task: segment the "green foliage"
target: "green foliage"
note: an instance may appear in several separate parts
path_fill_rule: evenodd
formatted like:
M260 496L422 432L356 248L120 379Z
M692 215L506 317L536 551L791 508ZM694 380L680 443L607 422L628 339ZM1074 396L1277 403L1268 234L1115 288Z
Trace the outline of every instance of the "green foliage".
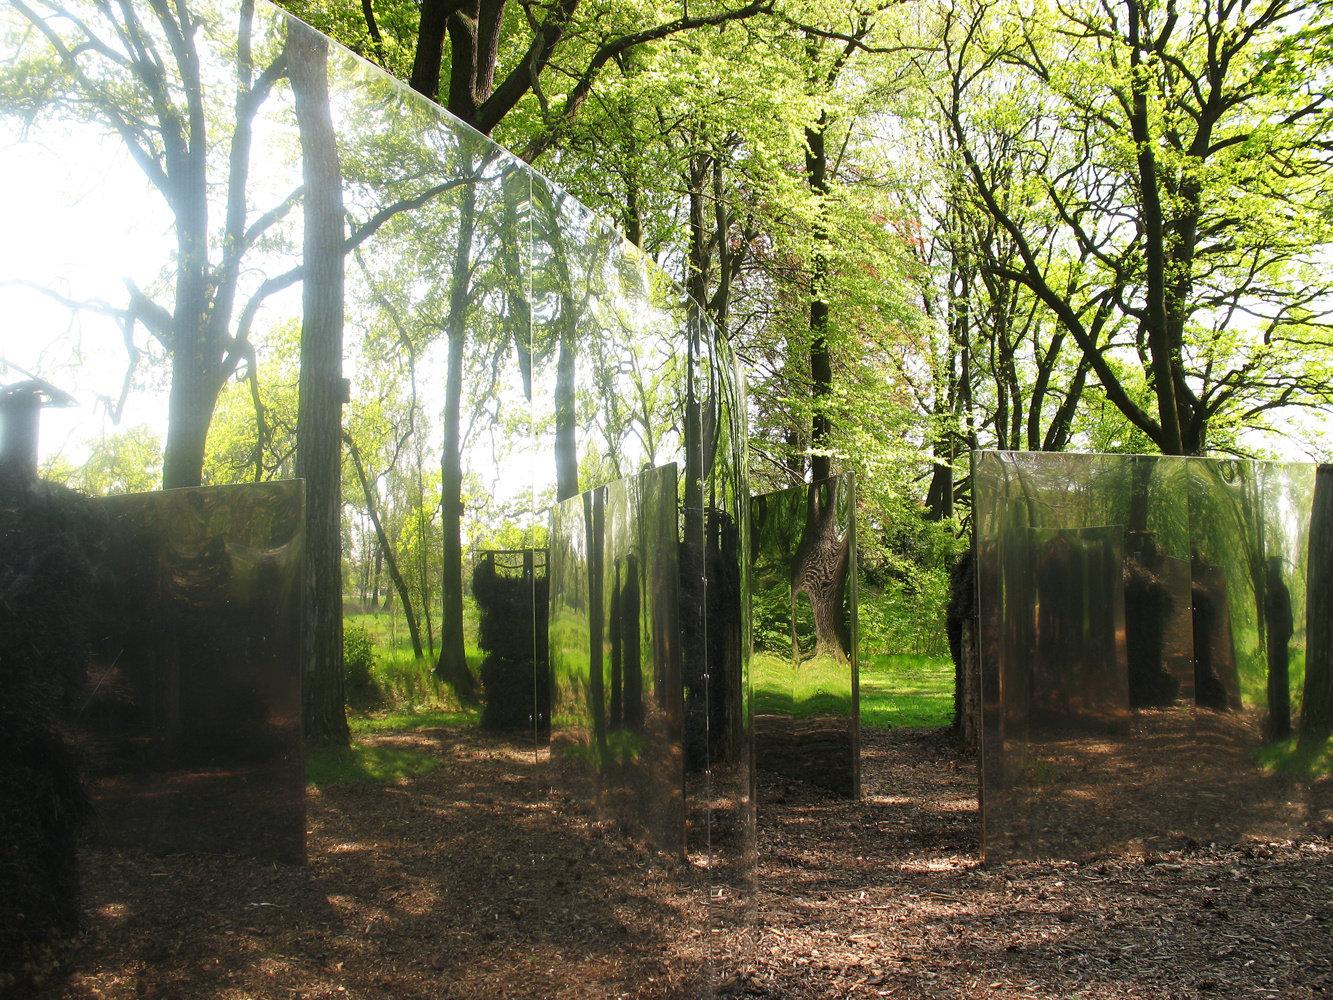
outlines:
M368 631L362 626L344 623L343 635L345 682L349 706L356 707L377 703L381 695L375 680L377 657Z
M344 647L348 662L349 703L355 708L366 710L374 709L411 715L416 713L441 711L457 713L463 711L447 685L440 682L435 675L432 662L415 658L405 627L399 616L391 614L347 615L344 620ZM476 673L484 654L475 645L476 623L474 604L469 600L465 605L465 643L469 666ZM355 698L350 664L353 655L369 664L362 687L363 697ZM352 645L348 645L348 636L352 636Z
M145 424L105 434L92 444L86 458L77 465L61 454L45 463L42 472L43 478L68 485L91 495L105 495L147 492L160 488L162 464L162 441L156 432Z

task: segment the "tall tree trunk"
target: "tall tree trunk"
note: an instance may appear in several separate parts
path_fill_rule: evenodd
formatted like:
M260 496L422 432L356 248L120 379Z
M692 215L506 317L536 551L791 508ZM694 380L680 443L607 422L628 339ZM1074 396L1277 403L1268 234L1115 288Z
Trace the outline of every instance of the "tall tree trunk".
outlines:
M826 116L821 113L819 124L805 130L807 181L817 200L817 220L814 235L817 246L812 263L810 290L810 367L812 402L811 465L812 481L816 482L831 477L831 458L827 452L832 425L825 403L832 390L831 358L828 341L828 323L829 307L826 298L827 260L818 246L827 240L823 219L823 199L828 192L825 136Z
M306 481L307 602L305 619L305 722L307 739L320 743L347 745L350 739L345 712L341 556L341 409L348 392L342 376L342 336L344 281L344 231L341 175L329 101L327 71L327 40L314 31L293 24L288 39L289 67L302 152L304 191L304 279L297 437L296 474Z
M559 312L555 319L556 358L556 379L554 389L554 456L556 468L556 498L558 502L579 495L577 426L577 311L572 290L571 273L561 225L562 199L534 203L534 209L540 208L544 228L543 237L549 247L556 280L560 291Z
M1324 464L1318 467L1308 537L1307 588L1307 643L1303 703L1300 722L1299 748L1302 753L1316 753L1333 733L1333 465Z
M449 312L446 324L448 352L444 410L444 434L442 464L442 604L439 658L436 665L436 675L450 685L461 701L476 704L479 695L467 664L463 629L462 528L461 407L463 362L471 287L471 254L476 211L476 183L462 185L458 233L450 290ZM472 164L468 161L461 171L466 176L475 176Z

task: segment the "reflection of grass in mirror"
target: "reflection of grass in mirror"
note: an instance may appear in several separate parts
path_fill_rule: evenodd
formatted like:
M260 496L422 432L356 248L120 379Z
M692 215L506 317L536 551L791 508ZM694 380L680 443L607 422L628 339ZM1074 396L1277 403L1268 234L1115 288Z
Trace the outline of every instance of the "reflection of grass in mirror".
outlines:
M638 734L626 731L613 731L606 734L604 745L594 742L587 745L566 745L560 749L560 755L571 760L580 760L599 768L618 763L631 763L642 754L645 744L644 738Z
M799 719L817 715L850 715L852 710L851 693L851 667L849 663L839 663L832 655L825 655L804 661L794 670L793 689L793 715Z
M589 641L587 619L570 609L564 609L549 621L549 638L552 668L556 678L566 679L578 676L586 677L588 671Z
M1312 750L1300 751L1298 747L1298 737L1293 736L1285 740L1262 747L1254 755L1260 765L1270 772L1309 778L1316 778L1333 774L1333 739Z
M950 660L927 655L897 654L882 654L862 659L860 673L861 722L863 726L880 728L901 727L937 727L951 724L953 715L954 666Z
M438 762L428 755L381 746L364 745L354 741L350 748L316 748L309 751L306 760L306 778L308 783L317 786L366 782L395 782L433 770Z
M785 657L766 654L756 650L752 660L751 674L754 712L758 714L788 714L792 707L790 676L792 670L790 652Z
M1238 647L1237 656L1243 705L1247 707L1262 707L1268 704L1266 651L1261 654L1244 654ZM1291 710L1293 717L1298 716L1303 699L1305 664L1305 649L1300 646L1289 646L1288 663L1288 689L1290 693ZM1248 630L1251 639L1258 634L1253 630Z

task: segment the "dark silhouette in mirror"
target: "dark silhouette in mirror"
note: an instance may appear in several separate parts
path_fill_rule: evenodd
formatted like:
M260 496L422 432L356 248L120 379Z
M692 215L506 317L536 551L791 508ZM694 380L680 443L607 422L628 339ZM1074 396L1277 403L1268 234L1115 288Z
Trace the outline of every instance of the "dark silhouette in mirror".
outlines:
M551 761L554 785L657 849L681 856L685 851L685 787L683 733L683 684L678 597L676 468L667 466L587 492L556 505L552 512L550 571L550 665L552 689Z
M302 749L300 647L303 499L300 481L228 487L205 487L94 500L106 527L98 558L91 618L92 654L88 669L89 697L75 719L87 739L97 784L95 794L101 829L111 843L159 851L208 850L301 862L305 856L304 761Z
M1162 457L981 453L974 454L979 650L982 680L982 795L984 848L987 858L1087 857L1105 851L1173 849L1192 841L1293 836L1320 813L1307 805L1314 788L1294 772L1272 766L1288 756L1294 700L1288 650L1301 646L1305 594L1292 585L1278 553L1305 552L1309 525L1299 512L1311 505L1313 467Z
M547 572L548 550L489 550L481 553L473 572L472 591L479 610L478 646L486 653L479 670L484 700L480 723L484 728L508 731L548 731L550 722L550 697L548 647L549 582Z

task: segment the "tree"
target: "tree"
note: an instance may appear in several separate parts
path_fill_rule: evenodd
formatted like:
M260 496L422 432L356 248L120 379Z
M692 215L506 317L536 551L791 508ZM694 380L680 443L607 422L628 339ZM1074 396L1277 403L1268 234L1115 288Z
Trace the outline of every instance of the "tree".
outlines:
M295 280L265 282L237 311L244 257L262 238L271 238L296 201L292 196L255 219L249 215L247 186L255 117L285 72L285 53L256 53L252 46L253 0L241 4L236 32L234 117L230 121L211 104L200 71L211 55L201 50L208 31L188 5L151 4L147 21L133 0L105 4L97 20L87 20L55 3L32 4L19 0L13 5L42 34L61 69L53 73L45 54L31 49L11 70L10 115L65 117L100 123L118 137L170 209L175 223L176 256L172 306L161 305L127 278L128 306L114 309L90 303L72 303L111 313L123 325L133 367L140 354L132 345L134 328L141 323L172 357L169 421L163 461L163 488L200 484L208 425L221 387L243 362L253 359L249 327L262 300ZM220 140L227 151L226 202L222 227L216 231L210 222L210 149Z
M346 720L342 631L341 460L343 403L348 402L348 385L342 376L342 342L344 299L344 227L341 170L329 99L327 39L294 21L288 25L286 52L302 155L303 177L303 256L301 360L297 426L296 474L305 480L307 596L304 630L305 735L314 742L347 745L351 739Z
M1306 663L1298 746L1302 754L1313 757L1333 734L1333 600L1333 465L1321 464L1317 469L1308 540L1306 612Z
M1017 253L1015 261L989 260L995 274L1027 289L1073 341L1106 397L1147 440L1167 454L1199 454L1211 445L1234 448L1237 429L1284 407L1330 405L1322 361L1311 367L1312 354L1329 346L1326 302L1333 283L1316 269L1317 249L1332 237L1322 184L1333 150L1322 138L1333 109L1317 68L1326 57L1329 11L1320 4L1283 0L1255 9L1236 1L1185 12L1156 0L1127 0L1119 5L1067 4L1021 12L985 2L941 10L938 43L947 81L935 98L962 157L972 204L1004 231ZM1004 181L990 172L980 144L983 129L1000 130L1046 170L1021 182L1045 212L1020 216L1006 204ZM969 102L975 80L1005 80L1011 95L999 106ZM1045 253L1039 227L1056 226L1056 254Z

